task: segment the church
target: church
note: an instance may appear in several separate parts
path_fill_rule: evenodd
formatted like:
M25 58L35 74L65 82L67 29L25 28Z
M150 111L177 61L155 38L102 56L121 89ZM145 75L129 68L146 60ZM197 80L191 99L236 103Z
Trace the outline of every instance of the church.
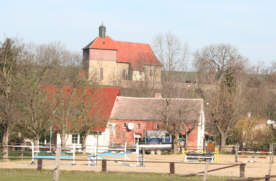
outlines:
M161 82L161 70L163 65L157 58L151 48L149 44L121 41L117 41L106 35L106 28L103 24L99 28L99 36L83 48L83 63L84 69L89 80L94 81L101 85L107 85L118 86L122 83L125 83L131 81L140 81Z

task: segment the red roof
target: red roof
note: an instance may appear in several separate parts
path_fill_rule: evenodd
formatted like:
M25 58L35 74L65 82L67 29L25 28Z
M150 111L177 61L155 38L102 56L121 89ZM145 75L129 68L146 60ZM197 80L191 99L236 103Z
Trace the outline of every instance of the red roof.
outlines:
M153 65L162 66L153 52L149 44L139 43L128 42L118 41L112 40L108 35L104 38L98 37L84 48L85 49L89 48L90 49L116 50L117 52L117 62L129 63L134 70L140 70L142 69L144 65Z
M117 50L116 42L112 40L109 36L107 36L104 38L99 37L97 38L88 45L89 48L96 49L114 50Z
M92 103L89 105L91 106L89 114L90 119L94 116L98 118L97 119L101 120L101 122L97 123L95 127L91 128L95 131L104 131L106 126L106 124L111 114L112 109L117 96L120 96L120 89L118 88L98 88L100 89L87 88L85 91L86 95L89 95L89 99L85 100L86 104ZM58 87L54 86L41 86L41 89L46 90L47 93L49 93L48 96L51 100L52 95L56 93ZM64 95L68 95L73 92L72 91L72 87L69 86L65 86L61 89L63 89L63 93ZM79 91L82 88L78 88Z

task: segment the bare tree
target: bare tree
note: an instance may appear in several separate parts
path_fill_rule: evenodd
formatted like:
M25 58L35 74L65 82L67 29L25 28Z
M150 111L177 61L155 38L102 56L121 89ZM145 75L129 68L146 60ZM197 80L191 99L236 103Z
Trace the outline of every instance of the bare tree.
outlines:
M165 35L161 34L156 37L153 42L153 47L154 51L158 58L163 64L162 81L162 85L161 92L164 97L190 97L190 95L186 94L188 91L191 92L190 90L186 89L184 82L187 77L187 69L189 62L189 52L188 45L180 42L179 38L175 35L171 33L166 33Z
M10 129L12 125L16 120L17 110L15 104L15 98L13 94L15 93L14 88L14 82L16 75L16 70L19 59L21 53L22 47L16 44L14 40L8 38L1 44L0 51L0 123L2 128L3 134L2 138L3 152L3 158L8 158L8 147L7 147L9 140L9 135Z
M199 91L201 95L205 100L209 104L206 107L207 117L216 127L220 137L220 151L225 146L226 140L237 121L241 118L242 112L242 105L244 104L244 100L242 96L243 87L241 83L241 79L243 78L244 62L247 60L240 55L239 55L238 51L230 45L220 44L216 45L212 45L204 47L201 51L196 51L195 56L194 63L198 70L199 74L201 74L200 83L211 83L215 85L213 89L207 89L199 85Z
M162 118L161 120L163 124L164 128L172 137L172 149L176 154L177 150L177 142L181 133L182 135L184 130L185 134L186 148L188 148L188 136L193 129L198 125L199 118L201 113L201 107L203 103L203 101L199 99L188 99L166 98L164 99L163 100L161 110L159 114L160 114Z
M241 118L242 114L242 109L243 101L241 91L241 87L238 83L231 68L230 70L226 71L220 81L220 84L216 86L215 90L206 91L204 94L205 101L209 102L207 107L206 105L206 111L209 119L213 122L217 129L220 136L220 150L222 150L226 144L226 140L229 135L239 119Z
M43 91L41 88L41 83L47 79L47 74L49 70L49 66L36 63L31 60L26 60L25 62L20 64L20 70L17 77L16 82L16 91L18 92L17 96L18 100L16 104L18 108L21 112L22 116L17 122L17 126L22 134L24 138L28 138L33 140L37 150L39 143L39 141L42 135L47 131L50 126L50 119L53 111L48 99L47 95Z
M164 70L168 72L185 69L185 64L187 64L188 60L188 53L189 53L187 44L182 45L178 37L172 33L169 32L164 35L162 34L158 35L153 41L153 47L154 51L158 58L163 64L163 66Z
M196 69L197 69L199 76L199 80L203 83L213 83L218 80L223 76L224 72L230 68L234 68L236 72L241 71L243 70L246 59L239 54L238 50L227 44L216 44L214 45L209 45L198 51L194 54L194 64Z

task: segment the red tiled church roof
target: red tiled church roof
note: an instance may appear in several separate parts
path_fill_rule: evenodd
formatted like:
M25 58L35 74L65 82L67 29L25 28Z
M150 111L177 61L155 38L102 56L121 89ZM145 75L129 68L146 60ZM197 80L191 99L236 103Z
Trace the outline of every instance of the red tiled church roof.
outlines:
M162 66L162 65L157 58L153 52L149 44L139 43L130 42L118 41L112 40L108 35L104 38L98 37L86 46L84 49L98 49L109 50L113 50L117 51L117 62L128 63L129 63L134 70L140 70L142 69L144 65L153 65Z
M84 48L97 49L113 50L117 50L117 46L115 41L113 40L108 36L107 36L104 38L98 37L94 40L87 46Z

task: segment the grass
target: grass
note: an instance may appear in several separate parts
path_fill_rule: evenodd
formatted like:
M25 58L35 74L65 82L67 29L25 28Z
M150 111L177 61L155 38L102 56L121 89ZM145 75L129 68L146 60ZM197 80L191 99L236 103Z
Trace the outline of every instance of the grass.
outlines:
M116 173L110 172L106 173L94 172L72 171L62 171L60 174L60 181L92 181L90 180L97 181L201 181L203 177L192 177L186 178L175 175L171 176L167 174L161 174L139 173ZM53 179L53 171L46 170L40 171L24 169L0 169L0 180L11 181L16 181L20 180L21 181L48 181ZM209 181L223 181L230 177L213 177L210 176L206 178Z

